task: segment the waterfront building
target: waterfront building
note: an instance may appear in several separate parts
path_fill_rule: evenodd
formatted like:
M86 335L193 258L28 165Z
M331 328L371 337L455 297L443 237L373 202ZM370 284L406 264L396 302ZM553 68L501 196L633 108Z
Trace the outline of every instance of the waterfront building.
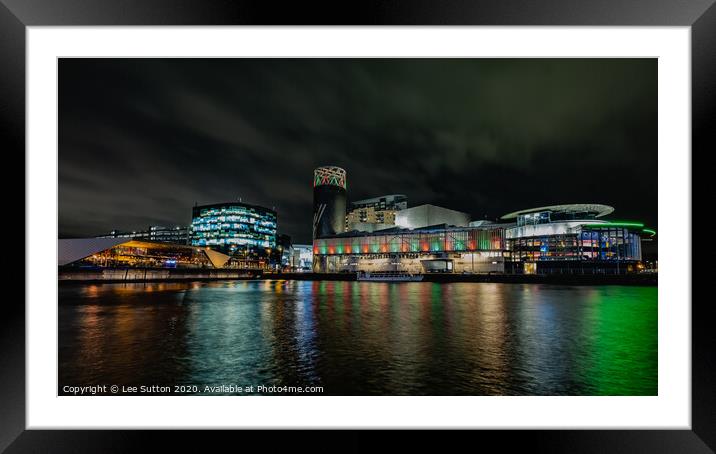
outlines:
M355 201L350 204L351 209L346 216L346 231L351 231L353 230L370 232L391 227L395 225L395 216L397 212L407 208L407 196L400 194L393 194Z
M193 207L190 240L192 246L207 246L231 255L235 255L248 259L253 258L258 259L268 257L276 247L277 221L276 211L264 207L238 202L223 203Z
M188 244L188 236L189 228L185 226L166 227L153 225L146 230L134 231L125 231L113 230L107 234L98 236L95 238L119 238L143 240L175 244Z
M293 247L291 237L285 234L277 234L276 247L275 251L272 251L271 256L271 265L275 268L281 270L291 266L291 258L293 254Z
M320 272L397 271L409 273L444 272L494 273L504 272L504 253L505 249L504 226L494 225L477 228L459 227L443 224L413 229L395 228L373 232L348 232L331 237L314 240L313 254L314 272Z
M408 207L407 196L402 194L390 194L351 202L351 210L363 208L374 208L377 210L389 210L398 211L406 209Z
M377 209L374 207L366 207L364 208L355 208L348 212L346 216L346 231L372 231L391 227L395 225L395 217L396 211L387 209Z
M122 238L82 238L78 239L58 239L58 266L70 268L186 268L234 268L239 267L238 262L230 262L229 256L205 247L200 247Z
M470 223L466 221L460 226L445 224L407 228L398 227L372 232L351 232L315 239L313 245L313 267L315 272L400 271L414 273L442 272L473 273L580 274L620 274L638 271L641 258L641 240L655 235L654 231L647 228L640 222L607 220L603 218L614 211L612 207L596 204L568 204L523 210L502 216L504 223L478 222ZM418 220L410 225L419 225L428 221Z
M602 218L614 212L614 207L598 204L564 204L522 210L502 216L502 220L515 222L512 226L505 229L507 271L515 273L599 273L618 274L635 271L642 258L641 245L642 237L653 237L656 233L640 222L606 220Z
M446 208L428 204L424 204L402 210L396 213L395 218L395 225L401 228L413 229L426 227L435 225L443 224L466 227L470 221L470 214Z
M292 268L297 271L311 271L312 267L313 259L313 245L309 244L293 244Z
M189 244L189 228L185 226L166 227L162 226L150 226L148 239L151 241L163 242L177 244Z
M96 238L104 239L105 238L114 238L137 239L148 239L149 235L149 230L133 231L127 231L113 230L109 232L109 233L97 236Z
M324 166L314 169L313 188L313 238L317 238L339 234L345 231L347 202L346 181L346 171L340 167L330 166Z

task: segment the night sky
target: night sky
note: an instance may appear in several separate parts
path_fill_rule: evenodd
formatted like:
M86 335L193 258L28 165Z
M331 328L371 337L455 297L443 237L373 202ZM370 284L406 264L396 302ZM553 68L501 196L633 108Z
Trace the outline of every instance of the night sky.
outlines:
M657 59L60 59L59 70L59 237L93 236L113 230L144 230L150 225L189 225L192 205L239 200L277 209L280 232L292 235L294 243L310 243L312 215L312 170L319 165L337 165L346 168L349 200L394 193L407 194L410 205L429 203L468 212L476 219L493 219L519 209L562 203L604 203L617 208L611 219L642 221L657 228Z

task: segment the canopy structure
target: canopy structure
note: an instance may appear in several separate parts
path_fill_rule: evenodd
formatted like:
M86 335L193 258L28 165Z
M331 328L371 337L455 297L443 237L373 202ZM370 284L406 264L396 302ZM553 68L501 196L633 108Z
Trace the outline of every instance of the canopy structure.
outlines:
M209 248L204 248L203 250L207 257L215 268L220 268L224 267L229 260L230 256L213 250Z
M502 216L501 219L505 220L518 218L518 216L531 213L548 211L555 212L585 212L593 214L597 217L602 217L612 213L615 209L610 206L599 204L562 204L558 205L546 206L516 211Z
M127 238L82 238L80 239L62 239L58 240L58 267L72 263L123 243L127 242Z
M68 265L93 255L121 245L132 247L137 247L155 250L169 251L175 250L202 252L214 268L222 268L229 262L230 256L213 250L207 247L199 247L186 245L135 240L123 238L81 238L79 239L62 239L58 240L58 266Z

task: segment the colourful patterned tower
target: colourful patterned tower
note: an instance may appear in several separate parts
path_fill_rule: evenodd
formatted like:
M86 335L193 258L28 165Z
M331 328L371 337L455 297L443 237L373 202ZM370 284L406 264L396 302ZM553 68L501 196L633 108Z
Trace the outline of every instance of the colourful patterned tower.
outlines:
M314 214L313 223L313 239L333 235L344 232L347 202L346 179L346 170L333 166L323 166L314 170L313 210Z

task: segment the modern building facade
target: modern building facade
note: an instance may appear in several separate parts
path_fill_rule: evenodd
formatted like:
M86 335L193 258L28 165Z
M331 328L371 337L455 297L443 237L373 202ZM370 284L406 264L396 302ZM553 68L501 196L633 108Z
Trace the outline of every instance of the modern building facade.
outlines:
M387 209L378 209L374 207L366 207L364 208L355 208L348 212L346 216L346 231L350 231L354 230L361 231L373 231L379 229L391 227L395 225L395 221L396 211Z
M143 240L184 245L189 244L189 228L185 226L166 227L165 226L151 226L146 230L128 232L124 231L113 230L109 233L95 238L119 238Z
M654 231L644 227L641 222L613 221L602 219L614 211L612 207L596 204L570 204L535 208L511 213L502 217L503 223L465 220L464 213L458 215L446 214L451 223L423 226L433 220L426 214L409 217L404 225L417 226L412 228L396 228L372 232L350 232L314 240L313 249L313 269L317 272L398 271L413 273L446 272L458 273L593 274L621 274L636 271L641 258L641 237L655 235Z
M268 256L277 244L277 216L275 211L264 207L238 202L228 202L217 204L198 206L193 207L190 240L192 246L207 246L231 255L256 256L262 257Z
M96 236L95 238L99 238L103 239L108 238L119 238L130 239L145 240L149 238L149 230L129 231L113 230L106 234Z
M481 228L457 227L442 225L411 229L395 228L371 233L361 232L349 232L329 238L315 239L313 249L314 272L398 271L410 273L449 272L495 273L504 271L504 256L505 248L504 227L497 225Z
M189 228L185 226L166 227L162 226L150 226L148 240L176 244L189 244Z
M346 171L340 167L330 166L323 166L314 170L313 189L313 238L327 237L341 233L345 231L347 202L346 181Z
M395 225L401 228L414 229L443 224L465 227L470 221L470 214L446 208L428 204L424 204L402 210L396 213L395 220Z
M292 268L296 271L311 271L313 263L313 245L309 244L293 244Z
M276 249L271 251L270 263L273 268L279 270L285 269L291 266L291 258L293 254L293 247L291 237L285 234L277 234Z
M634 271L642 258L641 245L642 237L655 235L654 231L645 227L643 223L631 221L611 221L601 219L614 211L613 207L597 204L568 204L542 207L519 211L502 216L503 220L514 221L514 225L505 230L507 271L519 273L595 273L618 274Z
M346 231L373 231L391 227L395 225L395 216L397 212L407 208L407 196L400 194L392 194L351 202L346 218Z
M390 194L351 202L351 210L363 208L374 208L377 210L389 210L398 211L406 209L408 207L407 196L402 194Z

